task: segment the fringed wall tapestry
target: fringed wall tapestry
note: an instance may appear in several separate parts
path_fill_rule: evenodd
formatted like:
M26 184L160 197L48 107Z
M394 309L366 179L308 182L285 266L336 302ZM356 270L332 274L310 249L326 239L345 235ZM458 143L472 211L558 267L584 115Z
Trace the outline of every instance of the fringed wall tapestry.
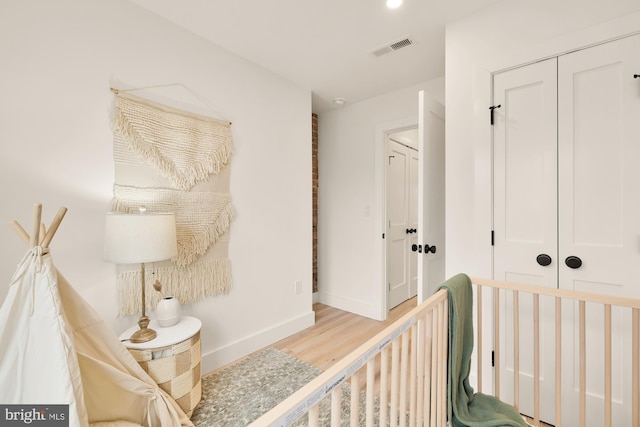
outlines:
M119 212L137 212L141 206L150 212L175 212L178 243L177 259L148 265L146 277L147 303L152 309L162 296L153 290L152 283L157 279L163 284L163 294L176 296L182 303L192 303L205 297L227 293L231 287L231 269L228 253L229 232L234 213L229 187L232 146L230 123L161 105L120 91L116 95L113 121L115 180L112 210ZM140 272L135 267L119 266L120 315L128 315L141 311L139 294Z

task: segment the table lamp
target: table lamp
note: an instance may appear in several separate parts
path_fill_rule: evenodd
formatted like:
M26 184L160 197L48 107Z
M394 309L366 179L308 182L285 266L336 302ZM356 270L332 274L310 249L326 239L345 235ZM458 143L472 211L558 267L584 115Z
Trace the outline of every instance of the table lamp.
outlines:
M177 244L175 218L174 213L146 213L142 208L139 213L119 213L111 212L106 215L104 255L105 260L120 264L141 264L141 276L142 314L138 322L140 329L133 334L130 339L132 343L140 343L149 341L155 338L157 334L155 330L148 328L150 319L146 316L145 277L145 263L166 260L177 256Z

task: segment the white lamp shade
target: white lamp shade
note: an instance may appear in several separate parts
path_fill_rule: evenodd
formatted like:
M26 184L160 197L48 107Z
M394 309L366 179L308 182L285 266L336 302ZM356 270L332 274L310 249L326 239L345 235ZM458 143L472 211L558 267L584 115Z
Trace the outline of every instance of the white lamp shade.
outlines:
M137 214L119 213L109 213L106 215L105 232L104 255L105 260L116 263L123 264L143 263L166 260L177 256L177 243L175 217L174 213L141 213Z

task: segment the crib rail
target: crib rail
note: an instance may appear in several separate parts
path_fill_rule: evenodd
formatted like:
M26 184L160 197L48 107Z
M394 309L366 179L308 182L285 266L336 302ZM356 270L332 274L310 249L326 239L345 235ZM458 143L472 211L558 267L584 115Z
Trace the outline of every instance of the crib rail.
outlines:
M370 427L375 425L406 426L427 425L437 427L444 427L446 423L446 413L448 342L448 300L446 290L441 290L378 334L254 422L250 426L286 426L294 424L311 426L326 425L329 419L331 426L349 425Z
M512 283L472 277L476 295L476 343L477 391L482 391L486 361L483 357L483 340L493 341L495 367L487 375L493 375L493 395L514 404L521 412L525 396L534 396L528 411L534 425L542 425L542 421L557 427L594 425L603 426L621 425L640 427L640 300ZM524 347L533 350L533 367L522 368L522 362ZM532 372L533 391L521 383L526 369ZM553 396L552 408L545 408L542 399L549 391ZM506 372L511 372L513 381L505 386L505 379L500 376ZM542 361L553 368L543 376ZM525 330L523 323L533 326L533 330ZM552 386L547 382L544 389L542 381L552 381ZM613 369L622 375L613 375ZM508 353L508 360L501 360ZM529 308L523 311L523 303Z

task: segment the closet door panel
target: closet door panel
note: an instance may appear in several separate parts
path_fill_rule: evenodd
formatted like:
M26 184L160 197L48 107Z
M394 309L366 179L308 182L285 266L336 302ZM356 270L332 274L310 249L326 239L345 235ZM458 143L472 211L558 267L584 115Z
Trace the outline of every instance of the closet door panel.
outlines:
M501 105L494 112L494 278L552 287L557 287L557 205L556 200L557 188L556 173L557 144L556 109L557 103L556 60L552 59L502 73L494 76L494 105ZM550 265L542 266L535 260L539 254L548 254L553 261Z
M640 247L637 240L640 235L640 169L637 164L640 159L640 82L632 77L640 67L640 36L635 36L569 54L559 58L558 80L559 94L559 248L561 257L576 256L582 260L582 267L572 269L561 263L559 284L561 288L583 290L579 283L585 281L600 284L589 290L609 294L640 297L640 290L635 284L640 273Z
M640 71L640 36L634 36L576 52L560 57L558 62L559 116L558 160L559 166L559 250L561 258L576 256L582 260L580 268L571 268L561 262L559 270L559 288L639 298L638 278L640 274L640 167L640 82L632 76ZM630 317L614 309L613 316L611 390L613 402L613 425L629 425L631 404L629 393ZM603 353L587 354L587 426L604 426L604 402L602 392L605 378ZM578 318L577 306L568 309L569 321L564 362L575 369L565 371L563 379L567 408L576 407L579 387ZM603 313L587 306L587 342L604 343Z
M557 111L556 60L552 59L494 75L494 105L500 105L494 112L494 279L557 288L557 126ZM523 338L520 343L519 370L516 375L514 360L514 321L511 295L507 294L496 309L500 311L501 399L517 405L523 413L533 416L534 365L532 340ZM553 403L554 371L554 341L544 338L540 344L540 375L542 420L552 421L555 415ZM533 299L524 297L519 298L520 322L520 334L529 338L533 330ZM543 337L553 337L553 308L548 301L541 301L541 329ZM513 387L515 375L520 376L519 403L516 398ZM542 254L550 255L552 262L547 265L538 264L537 257Z

